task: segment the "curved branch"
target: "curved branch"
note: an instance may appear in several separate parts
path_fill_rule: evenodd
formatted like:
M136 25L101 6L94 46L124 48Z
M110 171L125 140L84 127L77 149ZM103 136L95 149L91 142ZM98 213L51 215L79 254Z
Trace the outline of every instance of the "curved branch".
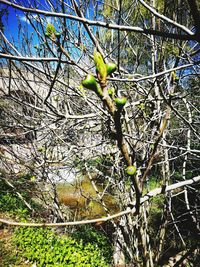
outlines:
M0 218L1 223L13 226L18 226L43 227L59 227L66 226L79 225L95 223L100 222L105 222L122 216L128 214L132 213L134 214L136 210L135 206L135 202L129 204L134 207L132 209L129 207L125 210L115 214L105 217L94 219L89 220L75 221L59 223L25 223L7 220ZM164 187L157 188L144 195L141 199L140 202L141 205L147 201L149 201L151 198L164 193L175 190L175 189L183 187L189 185L191 185L200 181L200 176L197 176L193 178L185 181L180 182Z
M2 3L10 6L22 11L36 14L40 14L46 16L59 17L63 18L67 18L71 20L77 21L91 25L98 26L106 28L111 29L122 31L143 33L144 34L158 36L166 38L170 38L180 40L194 40L199 41L199 36L195 34L194 33L190 35L188 34L185 35L159 31L151 29L144 29L140 27L119 25L117 24L108 23L100 21L92 20L68 14L59 13L36 9L31 8L27 8L10 2L6 0L0 0L0 3Z

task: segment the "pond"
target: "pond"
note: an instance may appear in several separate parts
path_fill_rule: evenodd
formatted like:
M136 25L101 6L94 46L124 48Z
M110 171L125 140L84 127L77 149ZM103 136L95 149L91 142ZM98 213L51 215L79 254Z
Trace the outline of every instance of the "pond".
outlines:
M82 179L78 178L74 180L70 183L71 182L58 183L57 186L58 197L60 202L61 203L67 206L75 212L78 219L82 219L86 218L89 219L102 217L107 215L107 214L103 206L102 201L106 204L105 205L109 212L109 214L113 214L119 211L119 206L116 200L112 195L108 193L104 193L101 201L92 184L91 180L85 175ZM97 185L98 190L101 195L103 191L103 187L101 185Z

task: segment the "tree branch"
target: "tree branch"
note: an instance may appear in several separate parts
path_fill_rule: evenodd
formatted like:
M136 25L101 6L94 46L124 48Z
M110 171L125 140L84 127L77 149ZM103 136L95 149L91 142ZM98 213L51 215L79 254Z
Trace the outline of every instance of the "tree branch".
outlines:
M109 29L113 29L122 31L143 33L144 34L158 36L166 38L169 38L181 40L199 40L198 36L194 34L190 35L185 35L166 32L159 31L150 29L144 29L140 27L128 26L120 25L93 20L90 20L85 18L79 17L72 15L54 12L51 12L37 9L29 8L24 7L10 2L6 0L0 0L0 3L2 3L10 6L25 12L44 15L45 16L49 16L56 17L67 18L71 20L77 21L91 25L103 27Z
M161 14L158 12L152 7L148 5L145 1L141 0L139 0L140 3L149 10L152 14L161 19L169 23L174 26L179 28L186 33L190 35L193 35L193 32L191 31L186 27L174 21L167 17L162 14Z
M58 227L67 226L78 225L89 224L99 222L105 222L122 216L127 214L134 213L135 211L135 202L129 204L134 207L133 208L133 209L128 208L125 210L110 216L94 219L89 220L75 221L59 223L25 223L7 220L0 218L0 222L4 224L15 226L20 226L41 227ZM193 178L185 181L180 182L167 186L166 187L164 191L162 187L153 190L144 195L145 196L141 198L140 203L141 205L147 201L149 201L151 198L161 194L175 190L175 189L183 187L187 185L191 185L196 183L200 181L200 176L197 176Z
M198 61L196 62L187 64L173 68L166 70L163 71L158 73L146 76L145 76L138 78L116 78L118 77L113 78L109 78L107 79L113 81L126 82L138 82L146 80L154 79L156 78L172 72L177 71L182 69L194 67L196 65L200 64L200 61Z

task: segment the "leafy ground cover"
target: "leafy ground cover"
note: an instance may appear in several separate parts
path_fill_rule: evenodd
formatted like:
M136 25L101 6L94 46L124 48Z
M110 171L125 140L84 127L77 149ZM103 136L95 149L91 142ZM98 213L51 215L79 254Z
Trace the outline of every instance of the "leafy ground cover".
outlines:
M66 266L71 267L75 266L84 267L104 267L109 266L109 260L103 254L103 250L99 247L97 242L89 242L85 243L82 239L77 240L69 236L59 236L57 235L49 229L39 228L36 229L32 228L20 228L15 231L13 240L15 245L16 245L19 253L22 257L33 263L36 262L38 267L51 266L55 266L59 267Z
M15 229L6 227L0 225L0 267L28 267L32 266L43 267L53 266L60 267L66 266L71 267L75 266L84 267L104 267L109 266L112 258L112 252L111 247L106 237L100 232L91 227L80 227L71 231L64 235L62 230L58 231L62 234L59 234L55 231L45 228L40 228L20 227ZM19 198L16 195L6 184L2 182L1 190L0 207L1 218L10 218L23 221L31 220L33 219L31 213L27 208L23 201Z

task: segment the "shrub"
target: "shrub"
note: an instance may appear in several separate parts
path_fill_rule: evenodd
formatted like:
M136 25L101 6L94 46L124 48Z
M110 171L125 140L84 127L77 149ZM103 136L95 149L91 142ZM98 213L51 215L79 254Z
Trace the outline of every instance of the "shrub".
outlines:
M34 187L34 185L30 180L32 176L30 175L32 174L24 174L23 176L19 177L14 180L11 181L14 186L16 190L7 184L1 176L0 177L0 212L6 213L12 216L15 216L23 220L28 218L31 214L31 210L27 207L22 199L17 195L16 191L20 193L24 200L28 202L31 206L33 208L38 211L42 210L41 209L40 205L35 202L31 197L32 197L30 192L32 192Z
M96 230L92 227L88 225L83 225L85 226L79 226L72 236L78 241L80 241L84 243L85 244L92 244L100 249L103 256L106 258L109 264L112 258L112 248L107 237L101 232Z
M30 211L27 208L21 199L20 200L18 196L16 196L14 192L1 192L0 205L0 211L3 212L7 212L11 215L19 216L21 218L26 218Z

